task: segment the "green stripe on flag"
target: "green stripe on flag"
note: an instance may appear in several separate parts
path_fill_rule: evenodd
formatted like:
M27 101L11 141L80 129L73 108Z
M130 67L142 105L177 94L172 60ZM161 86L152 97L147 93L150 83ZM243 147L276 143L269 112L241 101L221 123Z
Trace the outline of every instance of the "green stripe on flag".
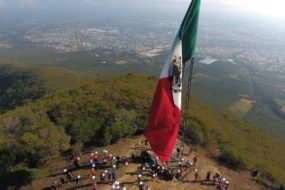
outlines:
M189 60L193 57L194 57L197 34L199 15L200 4L201 0L192 0L192 1L188 9L186 14L180 27L179 33L179 37L182 42L182 50L183 62L187 62Z

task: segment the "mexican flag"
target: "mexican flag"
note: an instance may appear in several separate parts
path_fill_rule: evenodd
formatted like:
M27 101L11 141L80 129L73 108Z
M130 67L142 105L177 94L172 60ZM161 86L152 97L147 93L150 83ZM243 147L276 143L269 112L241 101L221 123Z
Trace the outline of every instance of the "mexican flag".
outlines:
M163 163L169 160L175 145L178 133L180 123L181 115L182 80L183 65L194 57L198 23L200 4L200 0L192 0L175 39L172 46L170 54L166 60L161 73L151 108L147 128L144 134L156 154Z

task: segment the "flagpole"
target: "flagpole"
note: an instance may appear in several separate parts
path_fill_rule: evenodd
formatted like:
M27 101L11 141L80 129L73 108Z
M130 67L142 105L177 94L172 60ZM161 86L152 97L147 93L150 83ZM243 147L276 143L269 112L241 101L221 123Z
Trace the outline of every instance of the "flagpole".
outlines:
M182 124L183 122L182 139L181 150L182 152L181 157L183 157L184 153L185 137L185 133L186 127L188 123L187 122L189 118L189 113L190 99L192 83L194 63L195 59L193 58L191 58L190 63L189 75L188 75L186 97L184 106L183 119ZM185 64L183 68L184 68L183 76L185 76L186 72L186 69Z

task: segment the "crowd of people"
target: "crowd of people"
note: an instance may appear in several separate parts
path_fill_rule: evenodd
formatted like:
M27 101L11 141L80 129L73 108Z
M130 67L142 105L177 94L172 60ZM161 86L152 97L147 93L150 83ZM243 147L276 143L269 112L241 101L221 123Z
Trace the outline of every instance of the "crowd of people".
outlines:
M74 189L79 189L82 185L82 181L87 179L93 181L90 185L92 190L99 190L98 186L101 184L109 184L111 190L127 190L127 185L119 181L117 169L121 167L127 167L131 161L131 163L140 163L141 165L136 173L138 181L134 182L137 186L138 190L151 190L150 186L146 183L146 179L151 180L155 180L159 179L162 180L175 181L173 180L188 182L190 177L186 178L189 174L193 174L190 181L194 183L200 182L202 184L212 185L216 187L216 190L228 190L230 182L217 171L213 176L211 171L207 172L206 176L200 176L198 169L198 155L192 155L192 148L190 148L186 161L182 152L178 147L176 150L176 154L174 154L170 161L162 164L154 153L144 146L144 147L140 149L140 154L133 152L130 157L124 156L115 156L107 150L103 150L102 152L92 152L88 162L81 162L81 158L77 157L73 159L69 167L65 168L61 174L59 179L53 180L50 189L55 190L63 189L67 186L75 185ZM89 170L88 175L83 176L77 174L81 169ZM142 144L147 145L147 141L143 141ZM77 175L74 174L76 171Z
M171 161L176 161L177 165L174 165L169 162L165 163L159 164L158 157L156 157L148 150L142 150L141 155L142 162L141 171L138 178L139 179L144 175L144 171L150 169L151 174L153 181L157 178L164 180L175 180L173 179L184 181L186 176L193 171L193 178L192 182L198 182L207 183L216 186L217 190L229 190L229 181L218 172L211 178L211 171L208 171L204 179L200 177L197 167L198 163L198 157L194 154L193 158L186 161L182 156L179 148L175 151L177 152L176 157L173 157ZM191 156L192 150L190 147L189 156Z

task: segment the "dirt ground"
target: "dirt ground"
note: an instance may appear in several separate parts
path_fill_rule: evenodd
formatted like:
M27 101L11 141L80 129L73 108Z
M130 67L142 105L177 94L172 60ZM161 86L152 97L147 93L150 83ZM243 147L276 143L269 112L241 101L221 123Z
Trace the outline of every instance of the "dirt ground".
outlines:
M166 181L160 179L152 180L151 176L147 175L147 170L142 177L142 179L145 185L150 187L151 190L215 190L217 187L210 182L204 183L207 171L211 171L212 175L217 172L218 172L230 182L229 190L260 190L262 188L252 180L249 172L245 171L234 171L222 166L214 160L210 158L209 153L207 150L201 147L194 147L191 155L185 156L185 161L192 160L194 156L198 156L198 162L197 166L192 166L186 173L185 177L181 180ZM93 149L85 152L80 155L80 163L86 163L89 161L91 153L97 151L102 154L103 150L105 149L113 155L126 156L130 157L132 153L139 155L142 147L145 146L140 142L144 141L144 137L142 136L132 138L119 140L116 144L105 147ZM43 180L34 181L32 185L33 189L38 190L47 189L55 180L59 181L60 177L64 176L64 169L71 165L70 161L63 159L59 160L56 160L47 166L50 176ZM117 180L121 184L125 184L128 190L138 190L137 183L137 177L141 164L137 163L131 163L127 166L122 166L116 169L118 176ZM92 190L92 182L93 180L90 175L90 168L85 168L72 172L75 176L80 175L82 177L77 188L76 182L72 182L64 185L63 189L69 190L73 189L88 190ZM109 183L103 184L98 183L98 190L111 190L111 186ZM194 170L197 169L199 174L198 181L194 182ZM99 175L102 170L96 170L96 181L99 182ZM189 148L187 145L184 152L189 153Z

